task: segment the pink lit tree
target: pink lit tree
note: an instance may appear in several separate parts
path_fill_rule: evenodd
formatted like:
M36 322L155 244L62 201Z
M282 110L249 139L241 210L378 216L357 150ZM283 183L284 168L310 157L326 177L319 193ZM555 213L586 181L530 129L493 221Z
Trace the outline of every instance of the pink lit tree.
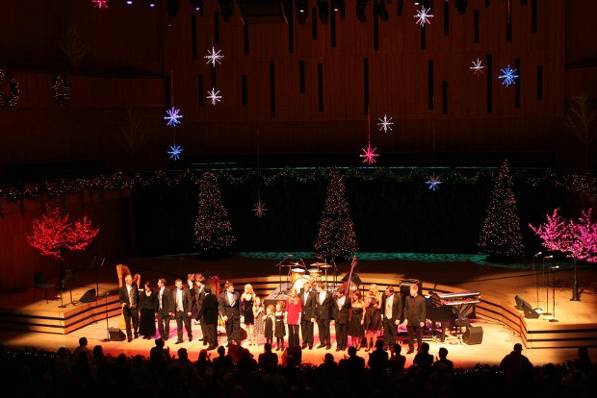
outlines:
M551 216L547 215L547 221L536 227L530 224L529 226L541 240L544 247L551 251L558 251L570 258L574 261L574 275L572 301L576 301L580 300L579 296L577 276L577 261L584 261L588 263L597 263L597 224L593 222L591 209L581 212L581 216L577 219L564 219L559 214L559 209L554 209Z

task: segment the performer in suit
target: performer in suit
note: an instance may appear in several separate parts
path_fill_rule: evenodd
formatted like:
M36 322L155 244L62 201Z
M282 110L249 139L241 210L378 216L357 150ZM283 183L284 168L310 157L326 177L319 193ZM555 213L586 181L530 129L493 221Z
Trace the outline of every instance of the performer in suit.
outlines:
M170 321L174 314L174 310L171 291L166 286L166 280L162 278L158 280L157 302L157 310L158 330L161 338L165 341L167 341L169 337L170 325Z
M177 339L176 344L179 344L183 342L183 323L187 333L189 341L192 341L191 317L192 313L193 299L189 289L184 289L182 279L176 279L175 284L175 289L173 293L173 301L175 312L175 317L177 325Z
M305 282L299 296L302 302L301 325L301 331L303 344L302 345L302 349L309 347L309 349L313 349L313 341L315 317L315 310L317 302L317 294L312 290L310 282Z
M349 299L345 296L343 288L341 288L336 292L336 296L332 308L333 319L335 323L336 343L336 351L341 351L347 349L348 331L349 312L351 304Z
M414 353L414 340L416 335L417 343L417 350L420 352L422 344L422 338L423 328L425 324L426 316L426 306L424 297L419 294L419 288L417 284L412 284L410 287L410 293L405 302L405 319L404 324L406 322L409 339L409 349L407 353L408 354Z
M325 347L328 351L331 347L330 334L330 324L333 301L333 299L327 290L326 290L320 282L316 287L317 291L315 312L318 325L320 344L317 348L321 348Z
M120 289L119 293L123 316L125 321L127 337L127 341L131 342L133 338L137 338L138 334L139 310L138 306L139 302L139 291L137 286L133 285L133 278L129 273L125 278L125 284Z
M240 301L239 294L234 290L234 286L231 282L225 281L224 292L220 296L218 301L219 303L219 313L225 323L226 331L229 345L230 342L236 342L236 344L240 345L241 336L240 327Z
M205 277L199 273L195 275L195 283L194 294L196 314L195 318L200 324L202 335L203 346L209 345L205 338L206 334L205 326L205 322L203 320L203 303L205 296Z
M394 292L394 287L388 286L385 291L381 304L382 320L384 335L384 345L385 349L391 349L394 345L396 341L397 327L400 323L402 319L402 303L400 294Z
M208 351L217 348L217 332L218 310L218 298L212 293L210 288L206 286L204 289L204 296L201 308L202 310L202 325L205 328L204 341L208 343Z

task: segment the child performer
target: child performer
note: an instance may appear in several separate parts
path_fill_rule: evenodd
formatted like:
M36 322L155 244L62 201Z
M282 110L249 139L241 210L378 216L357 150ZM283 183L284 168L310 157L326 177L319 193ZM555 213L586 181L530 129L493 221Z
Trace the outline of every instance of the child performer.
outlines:
M266 309L266 313L263 317L264 321L264 336L266 340L266 344L272 344L274 332L274 325L275 321L274 314L274 306L270 304Z
M261 299L259 296L255 296L252 309L254 316L254 324L252 340L253 340L253 345L258 345L259 340L259 336L264 335L265 329L265 319L264 321L265 310Z
M284 301L277 301L275 309L275 324L274 333L277 341L276 346L277 351L280 351L284 349L284 338L286 334L286 324L285 320L286 316L286 312L284 310Z

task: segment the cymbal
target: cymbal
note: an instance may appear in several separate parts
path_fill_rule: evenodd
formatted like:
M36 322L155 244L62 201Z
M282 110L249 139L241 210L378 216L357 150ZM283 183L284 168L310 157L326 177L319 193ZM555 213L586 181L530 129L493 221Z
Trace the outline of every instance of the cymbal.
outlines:
M319 268L324 269L331 269L333 266L330 264L322 264L324 265L320 265Z
M316 262L311 264L312 267L317 267L321 268L320 267L328 266L330 265L324 262Z
M285 268L290 268L296 266L293 264L277 264L276 267L280 268L287 267Z

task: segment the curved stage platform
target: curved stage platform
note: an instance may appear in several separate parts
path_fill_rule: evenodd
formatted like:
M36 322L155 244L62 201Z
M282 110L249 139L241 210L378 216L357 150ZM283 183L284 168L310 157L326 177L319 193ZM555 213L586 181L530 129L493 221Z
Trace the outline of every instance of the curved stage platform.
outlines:
M481 301L476 308L476 324L483 326L485 332L482 345L467 347L469 352L488 352L498 338L503 344L499 351L500 356L512 348L510 343L520 341L528 349L590 347L597 346L597 323L593 317L597 306L597 297L592 287L597 286L595 272L586 269L578 274L585 287L580 301L570 301L571 272L565 271L556 273L553 278L555 288L536 290L536 276L528 270L491 269L468 263L421 263L406 261L363 261L356 269L365 289L374 283L380 288L390 285L397 286L402 279L417 279L422 281L423 293L474 290L481 292ZM100 340L106 337L106 314L111 326L121 326L120 309L115 292L117 285L113 267L101 274L100 295L109 292L108 296L86 304L68 305L64 308L59 308L60 301L44 301L42 292L24 292L0 297L0 328L13 330L0 331L4 343L10 345L31 345L54 349L61 344L75 345L79 335L96 336ZM143 279L155 280L163 276L169 279L191 272L202 271L210 275L209 270L217 269L221 281L232 280L240 290L245 283L251 283L259 296L266 296L279 286L279 276L272 273L272 261L249 259L240 256L222 260L200 261L193 258L167 257L144 259L134 259L128 262L132 271L141 273ZM555 290L557 322L550 322L553 316L542 316L537 319L526 319L522 311L515 308L515 296L521 296L534 307L546 307L546 296L551 310ZM116 348L146 354L152 342L136 341L130 345L114 342L108 343L108 352ZM77 301L88 289L95 288L92 276L80 277L82 285L73 291L73 298ZM346 273L340 271L339 280Z

